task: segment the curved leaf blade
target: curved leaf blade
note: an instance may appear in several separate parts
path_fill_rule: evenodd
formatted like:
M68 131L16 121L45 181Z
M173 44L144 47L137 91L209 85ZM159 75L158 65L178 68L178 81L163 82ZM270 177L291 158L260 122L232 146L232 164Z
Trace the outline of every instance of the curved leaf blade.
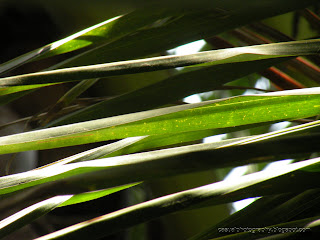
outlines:
M0 222L0 236L1 238L13 232L43 215L44 215L52 210L57 207L64 202L68 200L73 196L71 195L67 195L65 196L57 196L40 202L34 205L22 210L18 213L14 214L7 218L1 221Z
M172 56L156 57L147 59L135 60L79 67L69 68L22 75L4 78L0 79L0 87L4 87L39 84L57 83L73 81L78 81L86 79L106 77L108 76L160 70L206 63L206 65L215 65L227 63L244 62L273 58L295 56L302 55L317 54L320 46L320 40L306 40L304 41L299 41L283 43L278 43L252 46L209 51L186 55Z
M152 23L162 17L165 17L173 13L169 11L165 12L153 7L149 8L142 8L125 15L115 17L102 22L85 29L60 40L47 45L38 49L32 51L0 65L0 73L6 72L29 62L77 50L85 47L106 45L131 33L137 31L144 26ZM181 13L181 10L176 9L175 14Z
M187 43L201 39L207 38L250 23L266 18L307 7L316 2L316 0L301 1L297 0L290 1L290 7L285 0L271 0L257 3L255 0L246 0L244 4L236 0L215 1L207 0L201 0L196 2L192 1L184 1L165 3L159 3L159 8L167 9L171 7L178 9L183 9L194 10L189 14L187 14L165 26L138 32L134 35L121 39L113 44L107 45L103 47L99 47L79 55L67 62L62 64L62 66L76 66L118 61L125 59L135 59L162 52Z
M313 164L319 164L320 159L318 158L291 164L283 168L276 171L264 171L251 174L241 177L237 182L225 181L215 183L203 186L193 189L169 195L152 200L105 215L95 219L77 224L39 238L37 240L54 239L58 239L73 238L84 239L85 237L96 238L111 234L126 228L161 216L208 202L212 204L219 204L225 201L233 201L241 196L242 198L246 195L251 195L252 188L257 188L269 181L275 178L288 175Z
M274 142L265 142L261 145L253 143L259 141L309 129L320 125L320 121L316 122L310 123L269 133L246 138L225 140L216 143L204 144L199 144L188 146L172 148L162 150L140 153L84 162L61 165L59 161L53 166L46 167L23 173L16 174L0 178L0 194L4 194L16 191L41 184L53 182L52 188L46 192L61 192L70 194L81 186L80 191L87 188L104 188L141 181L162 176L169 176L173 173L177 174L181 173L199 171L213 167L216 168L239 165L272 160L274 156L278 155L318 151L318 145L314 143L318 141L318 135L312 136L285 139ZM60 183L52 181L64 180L64 188L60 189ZM266 152L261 150L262 145L270 150ZM301 142L307 141L310 143L301 147ZM289 145L295 149L283 147ZM194 158L198 159L195 166ZM56 190L54 184L58 184ZM228 150L231 146L233 150ZM84 177L87 182L83 182ZM144 171L147 167L148 172ZM243 145L248 147L239 147ZM220 157L223 161L219 161ZM87 174L85 178L83 174Z
M90 201L128 188L137 185L138 183L134 184L130 184L118 187L89 192L73 195L68 195L56 196L46 200L40 202L26 208L14 214L7 218L0 221L0 238L4 237L26 225L32 222L38 218L48 213L56 208L80 203Z
M271 59L256 61L225 64L217 66L206 67L178 74L156 83L119 96L85 108L60 118L48 124L46 127L67 124L101 118L147 110L163 106L179 100L190 95L197 93L215 90L227 83L255 72L267 68L288 58L278 58L276 59Z
M293 90L279 93L267 94L262 94L254 96L243 96L172 107L165 108L95 120L79 123L39 130L7 136L0 137L0 153L6 153L39 149L45 149L83 144L93 142L139 136L145 136L171 133L169 134L202 130L209 129L220 129L256 123L303 118L314 116L319 114L320 105L318 105L320 97L319 88L314 88L305 90ZM308 95L303 95L307 93L311 93Z

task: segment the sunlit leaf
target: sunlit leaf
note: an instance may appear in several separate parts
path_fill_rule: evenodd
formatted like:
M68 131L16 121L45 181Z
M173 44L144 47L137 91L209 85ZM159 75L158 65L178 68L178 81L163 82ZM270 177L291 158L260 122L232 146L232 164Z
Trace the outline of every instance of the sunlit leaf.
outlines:
M75 66L86 65L96 63L112 62L127 59L135 59L152 54L159 53L189 42L213 36L243 25L277 15L305 7L317 1L315 0L302 1L296 0L292 0L289 5L284 1L273 0L261 2L257 5L255 0L248 0L243 4L236 0L217 1L207 0L201 0L196 2L192 1L168 1L160 3L158 8L167 9L193 9L193 12L186 14L180 18L165 25L156 28L138 32L134 35L126 37L112 44L96 48L77 56L73 59L61 64L63 66Z
M217 66L206 67L178 74L156 83L131 92L126 93L115 98L98 103L62 117L48 124L47 126L53 126L106 117L147 110L155 108L172 103L190 95L197 93L216 90L225 84L234 80L263 69L284 60L282 57L277 59L271 59L248 62L244 62L225 64Z
M114 233L137 224L171 213L181 210L184 210L192 206L202 204L208 201L212 204L219 204L228 201L233 201L241 197L252 195L252 190L267 184L268 181L283 176L287 176L298 171L298 170L311 165L319 163L320 159L316 158L297 163L291 164L283 168L276 171L264 171L247 175L239 178L237 182L227 181L220 182L207 185L197 188L169 195L132 206L97 218L90 221L79 223L48 235L38 238L38 240L51 239L62 239L65 237L83 239L90 236L90 238L97 238ZM283 184L281 188L289 184Z
M320 106L318 105L319 97L317 87L312 90L292 91L288 91L286 95L282 93L263 94L255 96L244 96L220 100L165 108L107 118L45 129L7 136L0 138L0 153L6 153L39 149L44 149L88 143L137 136L141 136L194 131L209 129L218 129L262 122L266 122L278 120L288 120L314 116L318 114ZM303 95L305 92L311 93L308 95Z
M137 184L131 184L122 186L109 189L90 192L73 195L66 195L53 197L35 204L20 211L1 221L0 222L0 236L1 238L11 233L32 222L38 218L46 214L56 208L84 202L93 200L133 186Z
M0 178L0 194L4 194L41 184L59 180L64 181L64 189L55 188L59 186L59 182L53 182L51 187L50 183L47 192L54 193L54 191L66 193L72 193L80 187L80 191L92 188L106 188L150 179L175 174L190 172L199 171L209 168L218 168L260 162L275 160L274 157L279 156L317 151L318 147L314 142L318 140L319 135L301 136L295 138L281 139L269 142L262 142L260 141L299 131L304 131L320 125L319 121L268 133L244 138L226 140L218 142L205 144L197 144L193 145L127 155L96 160L91 160L91 156L101 156L107 150L114 151L114 147L121 144L124 148L131 139L123 140L105 147L102 153L99 148L76 155L55 163L46 167L23 173L7 176ZM61 165L75 159L80 162L82 156L89 157L90 162L85 162ZM309 141L308 145L302 146L300 142ZM293 146L293 150L284 146ZM135 168L134 174L130 171ZM262 149L268 149L265 153ZM228 149L232 146L232 151ZM194 160L197 159L196 166ZM85 177L86 181L82 182Z
M299 41L284 43L279 43L236 48L208 51L189 55L156 57L148 59L127 61L114 63L110 63L97 65L54 70L45 72L27 74L23 75L4 78L0 79L0 86L4 87L36 84L57 83L61 82L76 81L93 78L103 77L115 75L149 71L153 71L171 68L194 65L206 63L205 65L214 65L227 63L244 62L266 59L280 57L287 57L292 56L314 54L318 51L320 44L320 40L307 40L305 41Z
M1 238L20 228L52 210L57 207L62 203L66 201L72 197L72 195L68 195L64 196L59 196L48 199L38 203L23 210L17 213L12 215L4 220L0 221L0 236Z

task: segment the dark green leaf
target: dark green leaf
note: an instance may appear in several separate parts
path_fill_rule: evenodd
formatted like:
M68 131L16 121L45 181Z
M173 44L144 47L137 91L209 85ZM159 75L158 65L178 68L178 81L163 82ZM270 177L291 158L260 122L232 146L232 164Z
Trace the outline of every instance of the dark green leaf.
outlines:
M266 185L268 181L277 178L290 175L307 166L319 163L320 158L307 160L302 162L291 164L283 168L276 171L264 171L244 176L239 179L236 183L227 181L210 184L197 188L169 195L142 203L131 207L125 208L116 212L102 216L93 220L77 224L51 234L38 238L38 240L51 239L62 239L71 238L84 239L89 237L95 239L105 236L134 225L148 220L181 210L184 210L192 206L202 204L208 201L212 204L219 204L222 202L234 200L245 195L251 195L252 190L260 188ZM284 186L279 187L283 188Z
M244 96L179 106L165 108L107 118L45 129L7 136L0 138L0 152L5 153L68 146L115 139L119 139L136 136L145 136L171 133L169 134L202 130L209 129L218 129L271 121L296 119L314 116L318 114L320 108L319 101L318 88L312 88L314 89L289 91L280 93L275 93L263 94L255 96Z

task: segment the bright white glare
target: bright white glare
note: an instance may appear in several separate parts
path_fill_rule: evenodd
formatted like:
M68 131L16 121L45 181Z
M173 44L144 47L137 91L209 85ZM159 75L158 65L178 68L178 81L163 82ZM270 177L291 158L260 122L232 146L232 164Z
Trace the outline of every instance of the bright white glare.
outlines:
M169 54L180 55L184 55L191 54L199 52L200 49L205 45L205 41L203 40L200 40L193 42L183 45L180 46L176 48L169 50L168 51Z
M186 44L170 50L168 50L168 54L179 55L183 55L197 53L205 44L205 40L201 40ZM248 166L242 166L233 169L225 178L224 180L231 181L236 181L240 177L244 175L248 170ZM237 211L245 207L255 200L257 198L250 198L246 199L233 203L234 211ZM226 138L227 134L222 134L218 135L212 136L202 139L204 143L215 142L220 141ZM194 94L183 99L184 102L189 103L197 103L202 101L200 94ZM269 85L268 79L262 78L258 80L255 87L263 89L268 89ZM247 94L255 94L256 91L249 92L249 89ZM178 70L180 69L182 68L178 68Z
M241 166L243 167L238 167L234 169L225 177L224 182L225 180L230 181L236 181L237 179L238 178L242 176L247 172L248 168L247 166ZM289 159L285 160L284 160L271 163L266 166L263 170L264 171L272 171L277 170L291 163L292 163L293 160ZM258 198L248 198L233 203L232 205L233 209L231 212L231 214L240 210L244 208L250 204Z
M249 167L247 166L242 166L232 169L224 179L224 181L237 181L237 179L246 174L249 169ZM249 198L245 199L232 203L232 208L231 214L240 210L252 203L252 202L256 200L256 198Z
M210 91L206 92L200 93L201 98L206 99L207 99L211 98L214 92L215 91Z
M291 159L287 159L285 160L279 161L268 164L263 170L264 171L270 171L277 170L293 162L293 160Z
M263 77L262 77L256 82L255 87L255 88L264 89L269 89L270 87L270 81L267 79Z
M192 95L187 97L183 99L184 102L189 103L198 103L202 101L200 95L198 94L194 94Z
M237 179L245 174L248 170L248 166L239 166L241 167L237 167L231 170L228 174L224 179L224 181L233 181L237 180Z
M233 213L238 211L244 208L256 200L258 198L246 198L248 199L244 199L233 203L232 205L233 209L232 208L231 214L233 214Z
M199 41L192 42L178 47L170 50L168 50L169 55L170 54L179 55L183 55L196 53L205 45L205 41L203 40L197 40ZM194 94L183 99L184 102L191 103L197 103L202 101L200 95L198 94ZM181 69L180 67L179 69Z
M282 122L276 123L271 125L270 130L271 131L275 131L283 129L289 126L291 123L287 121Z
M204 138L203 141L203 143L207 143L216 142L226 139L227 134L218 134L220 135L216 135Z
M267 79L263 77L262 77L258 79L254 87L260 89L269 89L270 87L270 81ZM243 95L248 95L257 94L257 91L255 90L249 89L245 91Z
M168 51L169 54L182 55L197 53L204 46L205 42L204 40L200 40L194 42L177 47ZM248 172L249 168L248 166L240 166L242 167L237 167L231 170L228 175L224 179L224 181L237 181L237 179L244 175ZM232 205L233 209L231 213L236 212L244 208L250 204L258 198L248 198L233 203ZM270 83L268 79L262 77L255 83L255 88L264 89L270 89ZM264 170L277 169L288 164L292 162L292 160L285 160L269 164ZM220 141L226 138L227 134L221 134L219 135L211 136L203 139L203 143L216 142ZM194 94L183 99L184 102L189 103L197 103L202 101L200 94ZM287 122L280 122L282 123L273 124L269 130L273 131L282 129L286 127L291 123ZM258 92L255 90L247 90L244 95L256 94Z
M197 94L192 95L185 98L184 99L185 102L190 103L197 103L202 101L202 99L208 100L211 96L212 98L213 91L207 91L209 92L204 92Z

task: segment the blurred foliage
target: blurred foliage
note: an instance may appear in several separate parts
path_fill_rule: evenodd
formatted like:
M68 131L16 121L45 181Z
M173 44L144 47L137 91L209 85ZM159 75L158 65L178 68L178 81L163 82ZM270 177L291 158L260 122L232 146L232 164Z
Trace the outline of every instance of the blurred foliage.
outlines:
M0 177L0 236L4 239L216 239L256 239L264 237L287 239L306 239L297 231L283 233L288 227L301 228L305 231L319 231L319 145L319 125L320 29L319 4L317 0L267 1L246 0L150 1L140 0L76 1L0 0L0 20L3 31L0 62L0 107L18 118L1 115L1 129L15 129L2 134L0 138L1 167L7 176ZM178 56L168 50L202 39L205 43L200 53ZM231 203L251 197L261 197L241 211L231 214ZM249 166L244 175L234 180L223 180L236 166ZM267 171L268 164L290 158L294 163ZM186 103L184 98L194 94L200 94L201 103ZM275 123L288 121L286 129L275 129ZM262 228L274 231L246 231L241 228ZM214 143L201 143L209 136L216 136ZM22 161L30 161L38 166L31 170ZM23 160L17 161L16 152L21 152ZM218 134L225 134L222 140Z

